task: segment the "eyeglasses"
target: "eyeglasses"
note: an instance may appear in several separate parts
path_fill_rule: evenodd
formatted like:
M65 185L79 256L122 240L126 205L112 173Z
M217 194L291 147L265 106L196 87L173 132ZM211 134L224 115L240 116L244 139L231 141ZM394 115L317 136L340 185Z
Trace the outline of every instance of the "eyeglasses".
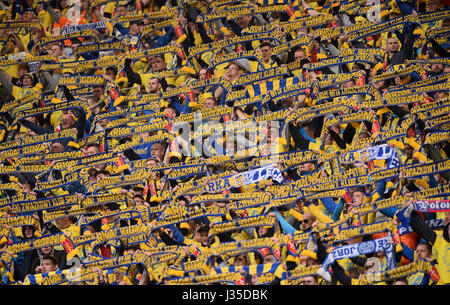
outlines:
M300 222L300 223L304 223L305 224L309 223L310 220L309 219L305 219L301 221Z

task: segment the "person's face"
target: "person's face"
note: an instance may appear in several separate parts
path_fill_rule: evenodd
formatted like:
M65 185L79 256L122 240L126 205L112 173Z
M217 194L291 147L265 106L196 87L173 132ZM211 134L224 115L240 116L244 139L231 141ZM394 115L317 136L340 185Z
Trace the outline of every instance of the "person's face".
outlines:
M66 130L64 129L69 129L73 127L74 127L75 122L71 114L66 114L62 116L61 121L61 129Z
M387 48L388 52L397 52L399 48L398 40L394 38L388 38L387 43Z
M92 155L100 153L99 149L98 148L94 146L91 146L87 148L86 153L88 155Z
M100 98L102 94L103 88L101 87L95 87L93 90L93 95L98 98Z
M246 28L248 27L252 17L250 16L252 15L248 15L244 16L237 18L237 20L238 24L242 27L240 28Z
M18 76L21 77L26 73L28 72L27 69L21 68L19 68L18 71Z
M126 7L124 6L119 6L116 11L116 15L118 16L122 16L126 15L127 11L126 12Z
M109 69L105 71L105 74L109 77L114 80L116 77L116 75L113 70Z
M157 165L157 164L156 160L149 160L146 162L146 166L149 168L151 168Z
M23 20L26 21L30 21L33 17L34 16L33 12L27 11L23 14Z
M261 48L261 54L264 61L266 61L270 60L270 58L272 54L272 48L268 46L265 46Z
M299 170L302 172L306 172L310 171L314 169L314 164L310 162L306 163L304 163L299 165Z
M164 153L164 149L162 145L157 143L152 145L150 150L151 152L151 156L152 158L156 158L160 160L162 160Z
M51 151L54 152L63 152L64 150L64 146L60 143L53 143L51 147Z
M22 186L22 192L27 193L31 193L32 191L31 186L27 183L23 183Z
M207 70L205 69L201 69L199 72L199 81L202 81L206 79Z
M58 45L52 45L51 50L51 54L55 56L55 57L59 57L63 55L63 51L61 47Z
M56 270L58 266L54 264L53 263L50 259L44 259L42 262L41 267L42 269L42 273L48 273L46 272L56 271Z
M408 158L412 158L413 157L414 149L413 147L408 144L405 144L405 151Z
M300 50L295 51L294 56L294 60L298 62L299 62L304 59L306 58L306 54L305 51L300 49Z
M304 277L302 281L302 284L305 285L316 285L318 284L314 277L310 276L306 277Z
M24 233L26 238L30 238L33 237L33 231L31 227L30 226L26 226L24 229Z
M264 257L263 264L272 263L276 262L275 261L275 259L274 255L270 255L272 254L268 255L267 255Z
M206 100L205 98L204 104L204 108L213 108L215 105L215 101L213 99L209 98L207 98Z
M346 81L348 82L344 82L342 85L342 88L351 88L355 86L355 83L352 81Z
M67 6L67 0L60 0L60 5L62 8L66 8Z
M152 61L152 69L153 71L158 72L163 71L165 68L165 61L160 57L154 57Z
M357 192L354 192L352 196L353 202L353 203L358 204L358 205L363 203L364 195L365 194L359 191L355 191Z
M208 241L208 239L209 233L205 231L201 231L203 232L199 232L197 233L198 237L198 240L204 245L206 245Z
M260 228L259 226L258 232L260 236L262 236L268 233L269 230L266 228L262 226Z
M246 264L246 260L244 256L242 255L238 255L240 256L236 256L234 262L234 266L245 266Z
M55 13L58 17L61 17L61 13L60 9L56 8L53 9Z
M303 219L301 223L301 228L304 232L305 231L311 228L313 222L312 215L308 213L306 213L303 215Z
M440 1L436 0L430 0L427 5L427 11L429 12L433 12L439 10L441 8L441 4Z
M141 198L140 197L136 197L135 199L134 197L135 204L138 205L144 205L144 200Z
M155 78L153 78L149 80L149 93L156 93L161 89L161 85L157 79Z
M427 246L422 244L419 244L416 248L416 255L417 259L425 259L430 257L431 255L431 254Z
M52 251L52 247L43 247L42 249L41 247L41 252L46 255L50 254Z
M32 86L33 82L32 78L28 76L24 76L23 79L23 85L26 86Z
M226 72L228 77L232 80L236 79L241 73L241 68L237 65L233 63L231 64L230 64Z

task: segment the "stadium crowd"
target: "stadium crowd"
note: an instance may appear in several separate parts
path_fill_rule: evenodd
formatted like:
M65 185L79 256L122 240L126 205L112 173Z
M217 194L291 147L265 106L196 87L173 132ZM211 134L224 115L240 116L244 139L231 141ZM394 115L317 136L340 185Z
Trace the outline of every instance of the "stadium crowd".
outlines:
M450 283L450 185L449 54L450 13L448 0L348 0L344 1L268 0L74 0L0 0L0 118L0 282L4 285L177 285L186 284L275 285L441 285Z

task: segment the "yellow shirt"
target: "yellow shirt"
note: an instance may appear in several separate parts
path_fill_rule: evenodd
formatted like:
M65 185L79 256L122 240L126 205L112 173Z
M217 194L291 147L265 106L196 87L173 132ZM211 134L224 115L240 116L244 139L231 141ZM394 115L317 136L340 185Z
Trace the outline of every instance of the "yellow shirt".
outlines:
M443 231L437 231L436 233L437 235L436 240L433 246L432 253L432 258L437 260L436 270L438 271L440 277L440 281L446 284L450 284L450 243L445 240L443 236Z

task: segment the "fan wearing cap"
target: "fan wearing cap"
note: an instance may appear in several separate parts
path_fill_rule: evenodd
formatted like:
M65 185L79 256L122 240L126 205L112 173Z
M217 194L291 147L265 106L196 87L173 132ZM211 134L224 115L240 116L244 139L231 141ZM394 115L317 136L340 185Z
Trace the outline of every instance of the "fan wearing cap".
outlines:
M4 71L5 70L0 69L0 81L7 92L13 96L17 100L24 98L27 95L33 92L41 92L41 87L35 85L39 84L37 83L34 75L30 73L25 73L22 77L22 86L17 86L13 85L12 80L12 76Z

